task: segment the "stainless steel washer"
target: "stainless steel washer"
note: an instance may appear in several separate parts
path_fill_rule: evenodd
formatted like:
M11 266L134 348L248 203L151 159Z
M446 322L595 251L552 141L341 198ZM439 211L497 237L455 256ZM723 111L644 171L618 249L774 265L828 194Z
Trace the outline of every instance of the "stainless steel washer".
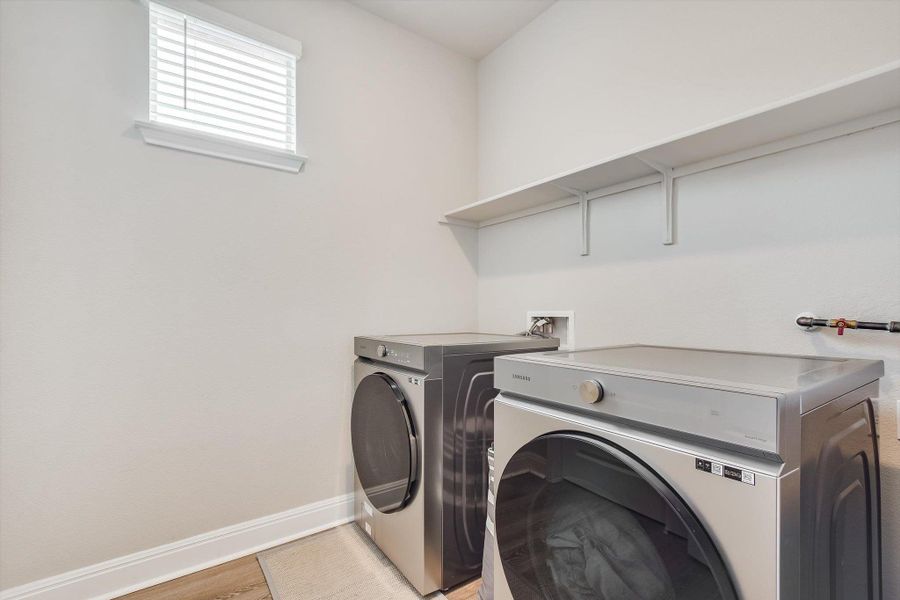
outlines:
M758 600L881 599L878 459L872 402L884 371L882 361L756 354L643 346L629 346L568 352L553 352L497 358L494 384L502 390L495 407L495 462L498 475L495 565L496 599L729 599Z
M454 586L479 574L481 565L487 500L486 452L493 439L493 359L500 354L556 349L559 340L533 337L467 333L362 337L354 339L357 358L354 367L355 390L351 415L351 433L356 476L356 521L421 594Z

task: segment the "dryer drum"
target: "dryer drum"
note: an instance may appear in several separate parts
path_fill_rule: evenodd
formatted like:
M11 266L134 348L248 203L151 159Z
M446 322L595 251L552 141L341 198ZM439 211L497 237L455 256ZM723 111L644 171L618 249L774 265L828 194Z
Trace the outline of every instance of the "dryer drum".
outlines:
M562 432L544 435L523 446L508 462L498 486L496 531L500 560L514 599L591 600L736 600L737 596L724 562L700 522L678 495L642 461L610 442L588 435Z

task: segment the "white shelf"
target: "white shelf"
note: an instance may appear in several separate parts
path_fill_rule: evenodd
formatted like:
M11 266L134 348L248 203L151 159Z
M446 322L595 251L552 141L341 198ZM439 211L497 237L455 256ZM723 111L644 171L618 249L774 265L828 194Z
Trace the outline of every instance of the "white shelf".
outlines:
M828 86L655 143L642 147L466 205L445 214L443 223L476 227L481 227L580 202L585 221L589 200L638 187L665 182L661 187L667 213L667 227L664 243L673 243L672 181L678 177L802 146L895 122L900 120L900 60ZM587 223L582 223L583 254L587 254Z

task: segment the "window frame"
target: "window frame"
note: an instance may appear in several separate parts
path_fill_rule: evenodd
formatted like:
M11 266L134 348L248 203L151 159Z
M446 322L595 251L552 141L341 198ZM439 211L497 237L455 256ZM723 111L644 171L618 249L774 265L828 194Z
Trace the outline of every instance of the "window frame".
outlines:
M295 151L293 152L194 129L150 120L150 93L148 76L147 103L147 117L135 119L135 125L145 143L295 173L301 172L307 158L302 151L295 117ZM153 3L249 38L294 56L298 61L302 54L302 45L299 41L203 3L198 0L153 0ZM140 0L143 5L149 20L150 0ZM149 25L147 43L149 49ZM148 63L147 74L151 70Z

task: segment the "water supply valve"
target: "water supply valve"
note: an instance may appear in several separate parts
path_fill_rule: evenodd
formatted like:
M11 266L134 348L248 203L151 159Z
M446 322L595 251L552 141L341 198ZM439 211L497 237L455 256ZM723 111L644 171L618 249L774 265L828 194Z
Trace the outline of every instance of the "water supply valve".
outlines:
M878 322L860 321L843 317L828 319L820 319L815 317L810 313L801 313L795 320L796 324L807 331L813 331L821 327L836 328L839 336L843 336L845 329L860 329L881 331L885 331L889 333L900 333L900 321Z

